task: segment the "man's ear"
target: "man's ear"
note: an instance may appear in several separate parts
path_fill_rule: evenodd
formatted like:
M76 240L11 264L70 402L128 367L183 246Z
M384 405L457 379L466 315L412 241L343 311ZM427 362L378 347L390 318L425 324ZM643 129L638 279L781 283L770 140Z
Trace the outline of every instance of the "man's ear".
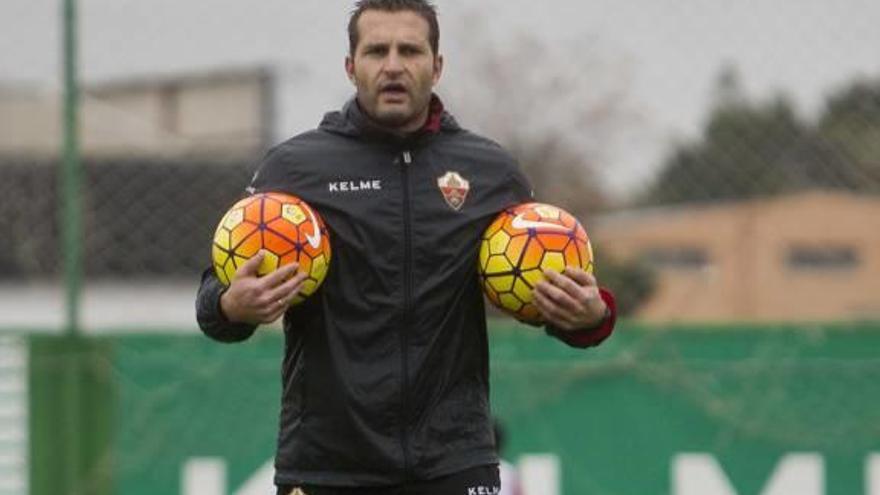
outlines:
M353 57L350 55L345 57L345 69L347 76L351 83L356 85L356 80L354 70L354 62Z
M438 54L435 58L433 64L434 65L433 69L433 85L436 85L439 81L442 74L444 63L444 59L442 54Z

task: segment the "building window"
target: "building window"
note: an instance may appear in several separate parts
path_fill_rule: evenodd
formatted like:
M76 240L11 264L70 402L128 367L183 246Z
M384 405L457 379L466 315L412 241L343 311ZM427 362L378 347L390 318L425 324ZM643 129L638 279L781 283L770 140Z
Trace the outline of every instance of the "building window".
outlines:
M789 248L786 259L786 263L789 268L796 270L818 271L833 270L850 270L856 268L860 262L858 251L852 246L812 246L796 245Z
M643 255L645 260L652 266L659 269L692 270L700 270L709 266L709 258L705 249L697 247L657 247L646 250Z

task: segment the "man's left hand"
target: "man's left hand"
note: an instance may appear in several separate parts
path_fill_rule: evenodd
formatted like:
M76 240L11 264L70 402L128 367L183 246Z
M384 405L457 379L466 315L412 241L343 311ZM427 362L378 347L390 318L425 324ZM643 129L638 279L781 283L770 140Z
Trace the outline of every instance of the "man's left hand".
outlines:
M580 268L567 267L562 274L551 270L544 270L545 280L537 284L533 292L535 304L546 322L564 331L573 331L596 327L600 324L605 317L608 308L601 296L595 277Z

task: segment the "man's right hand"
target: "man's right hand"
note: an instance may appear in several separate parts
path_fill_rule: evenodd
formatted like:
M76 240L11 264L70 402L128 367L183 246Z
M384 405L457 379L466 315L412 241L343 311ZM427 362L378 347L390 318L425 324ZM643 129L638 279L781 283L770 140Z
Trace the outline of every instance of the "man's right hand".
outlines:
M229 321L237 323L259 324L272 323L284 314L292 301L299 292L307 274L297 272L299 267L298 263L292 263L281 267L271 273L261 277L257 273L265 253L261 250L257 255L245 262L237 271L229 287L221 296L220 305L222 312Z

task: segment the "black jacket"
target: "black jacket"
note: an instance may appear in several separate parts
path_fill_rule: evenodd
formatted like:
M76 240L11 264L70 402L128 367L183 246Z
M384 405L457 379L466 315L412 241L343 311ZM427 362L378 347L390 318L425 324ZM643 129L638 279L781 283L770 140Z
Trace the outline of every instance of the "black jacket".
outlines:
M404 140L373 129L352 100L342 111L327 114L319 128L288 140L267 153L254 178L249 191L283 191L302 197L324 218L331 236L332 260L322 288L302 305L292 307L284 317L285 353L282 372L283 394L276 462L276 484L306 483L344 486L397 484L409 479L428 479L496 461L488 398L488 346L483 298L476 271L479 236L502 208L531 199L531 188L509 155L494 143L464 130L446 112L434 115L434 132L425 131ZM197 301L199 324L206 334L222 342L248 339L254 327L226 322L217 308L223 288L210 270L205 271ZM449 172L457 172L470 185L461 209L455 209L444 197L437 181Z

